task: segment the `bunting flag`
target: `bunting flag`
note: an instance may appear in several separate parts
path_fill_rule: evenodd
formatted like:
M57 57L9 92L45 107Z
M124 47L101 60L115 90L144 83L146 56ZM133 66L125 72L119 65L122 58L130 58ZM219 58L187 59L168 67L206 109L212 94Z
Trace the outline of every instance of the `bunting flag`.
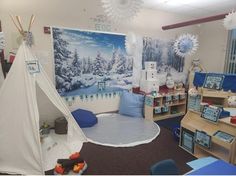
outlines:
M92 102L90 101L95 101L99 99L109 99L114 98L118 96L120 97L122 95L122 91L117 91L115 92L102 92L94 94L85 94L77 96L70 96L64 97L65 101L67 102L69 106L72 106L78 98L81 101L88 101Z

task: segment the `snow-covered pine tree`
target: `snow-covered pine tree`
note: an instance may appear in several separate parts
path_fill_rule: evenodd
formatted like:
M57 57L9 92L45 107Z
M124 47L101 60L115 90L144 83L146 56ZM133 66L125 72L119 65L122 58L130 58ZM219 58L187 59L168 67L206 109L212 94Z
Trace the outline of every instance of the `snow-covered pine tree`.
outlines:
M75 49L73 56L73 59L71 69L74 74L74 76L80 76L82 72L82 68L81 63L77 50Z
M110 61L111 65L112 67L115 63L117 59L118 55L118 53L116 49L113 49L112 54L111 63Z
M132 71L133 69L133 57L130 57L126 56L127 60L126 61L127 69L128 71Z
M117 63L116 72L116 73L121 74L123 74L127 72L126 67L126 59L124 55L125 54L119 53L119 59Z
M53 43L54 49L55 67L55 75L57 76L57 80L61 80L57 82L56 83L56 88L57 88L59 92L61 92L63 88L63 86L62 82L64 82L65 81L63 77L65 77L64 72L62 72L62 67L67 60L69 58L70 58L71 53L68 49L67 46L68 48L69 43L62 38L62 33L63 31L57 28L53 28Z
M88 63L87 58L84 57L82 60L82 64L83 62L82 66L82 70L83 70L82 74L87 74L88 72L88 65L87 61Z
M119 54L120 56L120 49L115 49L114 51L113 49L112 60L111 58L111 63L110 68L111 66L111 72L113 73L117 73L117 68L119 64L120 66L119 62L120 58Z
M101 54L99 51L94 62L93 73L95 75L103 76L104 72L104 68L103 59L101 56Z
M92 73L93 71L93 63L90 57L88 57L88 62L87 60L88 66L88 73Z

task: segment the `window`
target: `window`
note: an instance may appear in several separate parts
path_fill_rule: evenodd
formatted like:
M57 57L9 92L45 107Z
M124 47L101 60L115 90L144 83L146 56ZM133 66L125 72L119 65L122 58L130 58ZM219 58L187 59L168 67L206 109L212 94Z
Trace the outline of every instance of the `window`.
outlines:
M236 74L236 29L232 29L234 30L231 30L231 32L229 32L228 42L226 58L225 63L225 67L224 69L225 73Z

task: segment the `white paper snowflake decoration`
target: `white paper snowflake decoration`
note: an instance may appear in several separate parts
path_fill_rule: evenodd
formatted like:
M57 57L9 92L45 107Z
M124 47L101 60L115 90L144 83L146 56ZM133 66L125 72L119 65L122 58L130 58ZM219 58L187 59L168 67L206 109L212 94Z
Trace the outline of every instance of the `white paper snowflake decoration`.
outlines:
M184 34L180 36L175 40L174 45L174 50L177 55L181 57L187 57L185 56L190 55L192 54L197 50L198 46L198 40L196 36L189 34Z
M5 41L3 32L0 32L0 50L4 49L5 45Z
M234 11L231 12L227 15L226 16L224 19L223 24L224 22L224 27L228 30L236 29L236 12Z
M126 35L125 43L126 51L128 55L133 55L135 51L136 47L137 40L135 34L131 32Z
M129 20L133 18L138 12L141 8L142 3L143 5L143 0L101 0L103 8L104 8L105 12L109 18L110 18L115 22L124 22Z

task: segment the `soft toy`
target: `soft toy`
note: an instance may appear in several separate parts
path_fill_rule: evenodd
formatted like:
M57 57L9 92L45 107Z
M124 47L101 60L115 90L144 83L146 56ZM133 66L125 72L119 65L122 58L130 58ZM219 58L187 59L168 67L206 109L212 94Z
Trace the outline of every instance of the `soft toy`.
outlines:
M54 169L55 174L68 174L70 170L74 170L72 171L79 174L82 174L85 169L87 168L87 164L86 163L80 156L79 152L77 152L73 154L68 158L70 159L59 159L57 160L57 164Z
M85 167L85 162L81 163L79 163L75 165L74 164L73 171L74 172L80 174L81 174L81 173Z
M236 96L230 96L228 99L228 105L231 107L236 107Z
M189 72L201 72L205 70L200 63L200 59L196 58L194 59L193 59L191 67L189 68Z
M80 153L78 152L76 152L69 157L72 161L73 160L76 159L80 157Z
M174 88L175 83L171 74L169 72L166 77L166 84L167 88L171 89Z
M188 92L190 96L195 97L198 95L198 90L194 87L192 88L190 88Z

